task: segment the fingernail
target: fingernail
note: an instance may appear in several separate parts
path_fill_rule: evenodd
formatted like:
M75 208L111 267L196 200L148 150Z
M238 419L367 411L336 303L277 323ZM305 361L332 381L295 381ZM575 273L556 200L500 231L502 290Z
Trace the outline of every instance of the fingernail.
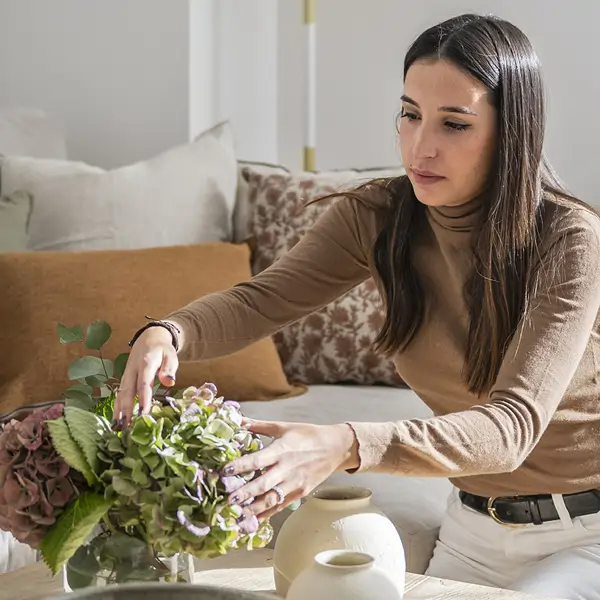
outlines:
M125 416L122 416L120 419L119 423L119 427L121 427L121 428L126 426L126 423L127 421Z
M115 419L114 418L111 424L111 428L113 429L116 429L118 425L118 421Z
M238 497L237 495L230 498L229 502L231 505L235 505L239 503L239 495Z
M245 520L246 519L246 515L245 513L241 513L243 514L237 519L237 523L239 523Z
M176 380L175 376L174 376L170 374L166 374L165 376L166 378L171 380L174 384Z
M224 474L228 476L233 475L234 471L234 467L232 466L227 466L224 470Z

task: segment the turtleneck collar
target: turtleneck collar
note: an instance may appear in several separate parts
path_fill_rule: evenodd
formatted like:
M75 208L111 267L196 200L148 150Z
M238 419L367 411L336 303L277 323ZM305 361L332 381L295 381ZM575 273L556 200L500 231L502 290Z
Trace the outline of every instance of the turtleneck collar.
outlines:
M464 204L456 206L442 206L438 207L428 206L427 211L431 219L440 227L447 230L461 232L468 232L472 231L479 220L482 206L482 199L479 197Z

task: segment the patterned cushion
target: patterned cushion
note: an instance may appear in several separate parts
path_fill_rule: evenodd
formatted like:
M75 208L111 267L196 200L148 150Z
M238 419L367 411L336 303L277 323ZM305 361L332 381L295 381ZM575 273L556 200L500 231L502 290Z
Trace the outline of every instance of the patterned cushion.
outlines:
M382 303L373 279L369 279L324 308L277 333L274 337L287 375L294 382L306 384L337 383L404 385L391 361L374 351L372 346L384 318ZM254 275L261 272L292 248L306 231L335 199L325 201L305 207L306 202L337 190L352 182L381 176L398 175L398 170L364 172L350 171L293 174L280 171L269 173L250 167L243 167L243 176L248 183L250 206L250 231L255 241L252 266Z

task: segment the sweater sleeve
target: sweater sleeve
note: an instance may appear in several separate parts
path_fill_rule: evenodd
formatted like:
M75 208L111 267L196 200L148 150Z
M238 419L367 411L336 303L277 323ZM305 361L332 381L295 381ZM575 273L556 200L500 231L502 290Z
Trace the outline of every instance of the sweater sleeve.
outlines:
M600 308L600 222L594 214L581 218L582 211L576 211L580 218L565 231L561 240L554 242L544 260L559 260L560 264L557 275L545 282L531 300L531 311L518 328L509 347L495 383L485 403L466 410L428 419L405 420L387 423L350 422L358 441L360 466L352 472L369 470L417 476L452 477L504 473L513 471L521 465L533 449L546 429L569 385L590 340Z
M178 355L181 360L198 360L228 355L272 334L289 324L321 308L371 276L365 249L373 242L362 239L368 235L366 223L371 221L373 210L354 200L342 198L326 211L291 250L268 268L247 282L241 283L225 291L207 295L170 314L166 318L178 324L183 330L183 344Z

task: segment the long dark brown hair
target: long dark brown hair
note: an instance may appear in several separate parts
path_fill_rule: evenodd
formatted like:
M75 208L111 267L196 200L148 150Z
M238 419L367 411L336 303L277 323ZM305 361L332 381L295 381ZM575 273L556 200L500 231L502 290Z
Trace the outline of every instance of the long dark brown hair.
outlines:
M465 297L469 308L467 345L465 350L464 377L470 391L478 395L489 392L495 381L508 346L521 320L528 311L531 297L539 287L541 278L538 253L542 234L547 225L544 215L547 200L563 203L578 203L561 184L543 155L545 120L545 98L539 61L527 37L514 25L498 18L468 14L453 18L430 28L420 35L409 48L404 64L404 79L413 62L425 59L445 59L483 83L490 91L491 100L497 111L498 133L496 153L484 199L484 208L473 244L473 271L465 286ZM426 300L413 259L413 232L426 209L416 198L410 181L405 176L366 184L349 194L357 198L364 192L373 193L374 185L389 196L389 209L374 247L374 263L381 281L387 316L375 344L388 355L404 350L418 334L426 315Z

